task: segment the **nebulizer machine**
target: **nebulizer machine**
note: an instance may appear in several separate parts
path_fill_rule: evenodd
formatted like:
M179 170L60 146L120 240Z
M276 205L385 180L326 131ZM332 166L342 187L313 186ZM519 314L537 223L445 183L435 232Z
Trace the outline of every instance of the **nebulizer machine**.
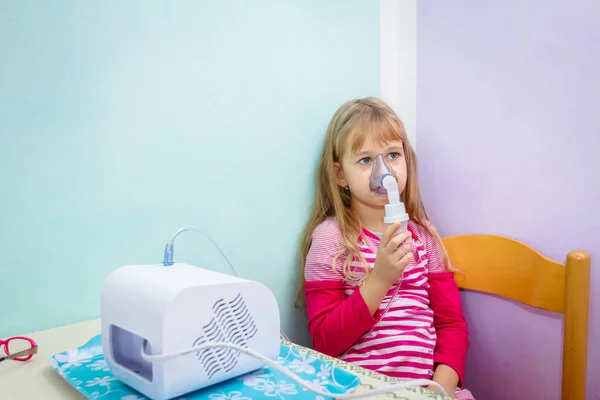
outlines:
M301 378L278 363L281 337L279 308L275 297L267 286L238 276L225 254L220 251L233 271L233 275L212 271L209 266L197 266L174 261L174 241L184 231L194 231L202 233L212 240L203 230L193 227L182 227L165 246L162 263L124 266L112 272L104 282L101 297L101 314L102 346L107 366L116 378L153 400L165 400L175 398L260 369L267 366L284 374L307 389L325 398L344 399L365 398L410 387L423 386L435 386L443 393L443 387L430 380L411 380L361 393L332 394L313 383ZM378 157L373 173L372 187L375 192L388 195L390 202L386 207L386 221L402 220L404 207L399 201L398 187L393 172L385 160Z

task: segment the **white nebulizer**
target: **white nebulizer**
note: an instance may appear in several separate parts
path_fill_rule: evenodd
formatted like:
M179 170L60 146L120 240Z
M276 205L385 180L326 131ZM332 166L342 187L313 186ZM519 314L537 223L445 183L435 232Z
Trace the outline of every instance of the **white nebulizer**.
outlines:
M402 222L401 226L394 234L394 236L407 231L408 225L409 217L405 209L404 203L400 201L400 196L396 174L383 155L381 154L376 156L370 178L370 190L378 196L388 196L388 204L385 205L385 211L384 222L388 225L398 222Z

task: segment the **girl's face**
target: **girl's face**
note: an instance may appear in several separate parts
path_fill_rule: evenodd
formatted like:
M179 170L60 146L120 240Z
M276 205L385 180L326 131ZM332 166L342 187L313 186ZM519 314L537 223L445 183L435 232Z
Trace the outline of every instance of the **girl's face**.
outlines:
M346 148L340 161L334 164L336 176L336 183L343 188L348 187L351 194L353 204L357 202L361 203L370 208L383 208L387 202L387 197L374 194L369 187L369 180L373 167L374 160L378 154L382 154L395 172L397 177L400 195L404 191L407 180L407 168L404 154L402 141L397 140L388 142L384 144L380 144L367 140L363 146L354 153L349 146Z

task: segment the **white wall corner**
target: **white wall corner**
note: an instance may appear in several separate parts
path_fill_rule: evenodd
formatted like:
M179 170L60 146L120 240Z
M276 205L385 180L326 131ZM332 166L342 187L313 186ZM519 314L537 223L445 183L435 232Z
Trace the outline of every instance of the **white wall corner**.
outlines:
M398 114L404 123L411 144L416 150L416 130L417 62L417 16L416 12L417 0L380 0L381 26L380 38L381 60L381 77L380 88L381 98L389 104Z

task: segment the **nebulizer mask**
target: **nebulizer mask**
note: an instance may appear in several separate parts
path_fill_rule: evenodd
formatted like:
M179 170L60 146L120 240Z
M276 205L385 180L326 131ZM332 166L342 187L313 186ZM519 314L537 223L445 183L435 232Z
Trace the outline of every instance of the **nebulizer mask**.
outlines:
M398 222L402 222L401 226L394 234L394 236L403 232L407 231L409 217L406 212L404 204L400 200L400 196L396 173L388 162L383 154L379 154L375 158L369 183L370 189L373 193L379 196L388 196L388 204L385 205L385 211L384 222L389 225Z

